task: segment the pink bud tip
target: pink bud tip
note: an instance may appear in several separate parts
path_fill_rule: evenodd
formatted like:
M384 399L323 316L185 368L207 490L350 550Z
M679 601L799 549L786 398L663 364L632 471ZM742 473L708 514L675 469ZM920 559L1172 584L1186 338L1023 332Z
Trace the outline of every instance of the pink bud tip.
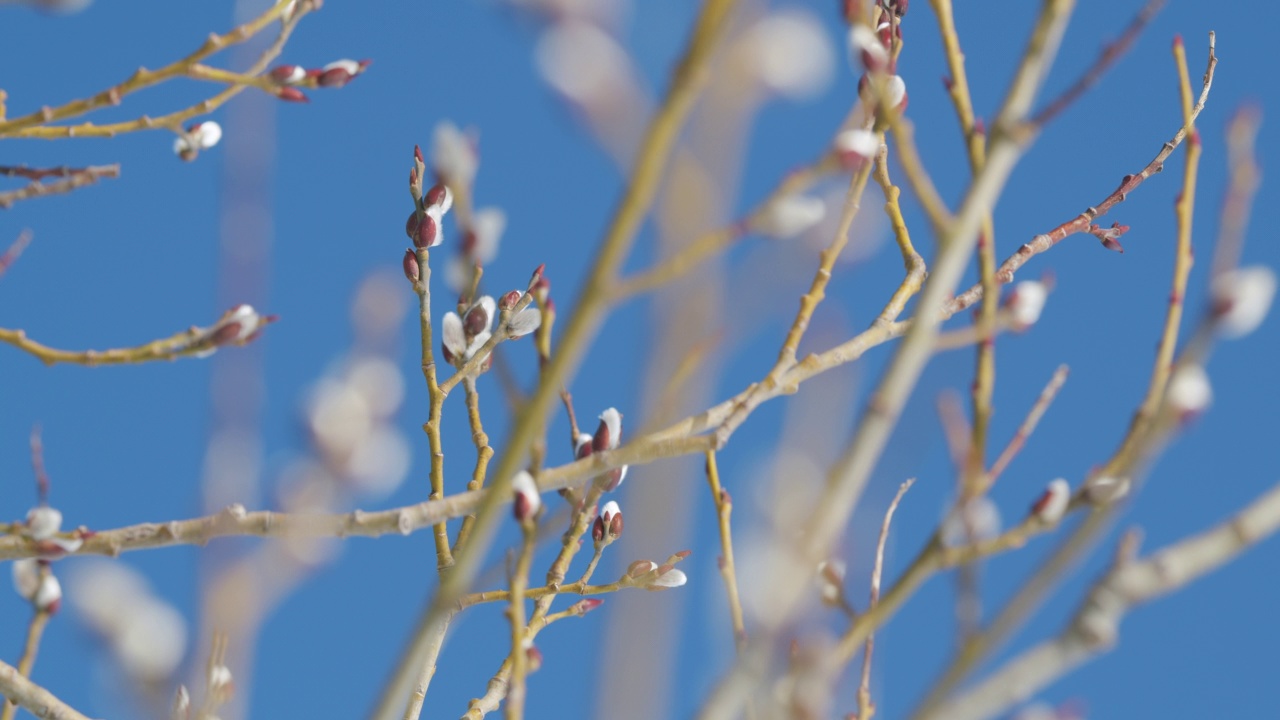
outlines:
M417 143L414 146L414 156L416 161L421 162L425 164L424 156L420 147Z
M512 290L503 295L499 304L503 310L510 310L516 307L522 295L518 290Z
M582 608L582 612L585 613L600 607L604 602L603 600L599 599L590 598L582 600L579 604Z

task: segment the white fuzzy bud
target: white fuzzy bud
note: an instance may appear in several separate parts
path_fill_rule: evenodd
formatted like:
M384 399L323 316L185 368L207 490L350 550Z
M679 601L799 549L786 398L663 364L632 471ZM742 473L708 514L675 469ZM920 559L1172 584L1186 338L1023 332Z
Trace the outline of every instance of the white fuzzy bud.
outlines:
M1253 266L1224 272L1214 280L1211 290L1214 312L1219 330L1228 338L1238 338L1253 332L1266 318L1275 295L1277 282L1275 274L1271 269L1263 266Z
M526 471L521 471L512 479L512 488L514 495L514 513L517 520L523 522L533 518L541 507L541 500L539 490L532 476Z
M836 150L842 153L850 153L869 160L875 157L881 145L880 137L876 133L860 128L855 128L840 132L835 138L833 144Z
M538 329L541 323L541 312L535 308L527 308L513 315L507 324L507 331L509 336L513 338L517 338L528 334Z
M1033 325L1039 320L1048 296L1048 288L1043 282L1035 281L1023 281L1016 284L1012 293L1009 297L1007 304L1016 325L1023 329Z
M29 510L26 520L27 532L32 539L38 541L48 540L60 531L63 518L61 512L56 509L46 505L40 505Z
M779 239L791 238L801 234L818 224L826 215L826 206L822 199L804 195L787 195L771 203L753 225L756 230L762 234Z
M788 97L803 98L817 95L828 85L833 74L834 56L829 39L821 24L809 12L795 11L783 11L766 17L757 23L744 37L744 48L748 53L758 80L768 90Z
M685 585L687 581L687 577L685 573L678 569L672 568L656 578L648 585L648 589L657 590L675 588Z
M1043 493L1032 506L1032 514L1043 522L1052 524L1058 522L1063 516L1069 504L1070 498L1070 487L1065 479L1059 478L1050 482Z
M999 534L1001 529L1001 516L998 508L990 498L983 496L969 501L963 508L953 507L942 523L941 531L943 543L948 546L962 546L974 541L988 540Z
M1212 387L1207 374L1201 365L1192 364L1179 367L1170 379L1167 391L1167 399L1170 409L1182 417L1199 414L1207 408L1212 400Z
M40 569L39 562L33 558L24 558L12 562L12 574L15 590L19 596L28 601L32 601L40 585Z

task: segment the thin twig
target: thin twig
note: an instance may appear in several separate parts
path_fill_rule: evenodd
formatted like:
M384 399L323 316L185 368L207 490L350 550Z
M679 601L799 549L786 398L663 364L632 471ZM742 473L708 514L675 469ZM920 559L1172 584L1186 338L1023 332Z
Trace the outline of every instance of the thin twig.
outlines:
M29 624L22 655L17 666L17 672L21 677L30 678L43 632L51 616L49 610L37 609L33 615ZM18 705L11 701L5 701L3 705L3 711L0 711L0 720L13 720ZM41 574L50 572L49 568L46 566L41 568Z
M0 694L32 713L36 717L45 720L89 720L89 718L68 705L44 688L35 684L21 674L15 667L0 661Z
M56 194L68 193L82 187L94 184L101 179L119 177L120 168L119 164L103 166L94 166L76 169L66 168L53 169L44 171L49 176L63 177L59 181L46 184L37 178L22 188L10 191L0 192L0 209L9 209L14 203L24 200ZM1 168L0 169L28 170L27 168ZM68 171L60 175L61 171Z
M294 0L279 0L273 6L257 18L222 35L213 34L195 51L183 58L154 71L140 68L123 82L85 99L73 101L56 108L47 106L27 115L0 122L0 137L30 137L48 139L68 137L109 136L135 131L163 128L176 128L189 118L209 113L243 90L246 85L235 85L186 109L155 118L146 116L130 121L98 125L88 122L75 125L49 125L55 122L80 116L104 107L119 105L126 95L187 74L190 67L227 47L245 42L282 17ZM280 52L289 35L300 19L313 9L311 1L301 0L287 19L283 20L276 40L244 74L255 75L263 71Z
M1069 373L1068 365L1060 365L1042 391L1037 400L1014 435L988 471L988 483L993 484L1004 471L1023 446L1054 399L1065 382Z
M1172 138L1164 143L1157 154L1139 173L1124 176L1119 186L1096 206L1091 206L1074 218L1043 234L1038 235L1002 263L996 273L996 278L1001 285L1012 281L1015 273L1032 257L1052 247L1065 238L1077 233L1089 232L1095 220L1126 199L1128 195L1151 176L1161 171L1167 158L1187 137L1189 129L1205 106L1212 84L1217 62L1211 38L1208 62L1199 99L1191 110L1190 122L1184 122ZM968 308L982 296L983 291L980 284L970 288L947 303L946 312L948 316Z
M33 233L29 230L23 230L0 257L0 277L2 277L18 258L30 243L33 238Z
M875 559L870 584L869 610L874 610L879 601L885 547L892 518L902 497L914 482L913 478L902 483L886 511L881 527L876 547ZM870 689L872 655L874 650L874 633L868 633L865 645L860 683L857 695L858 709L858 720L871 720L876 708L871 700Z
M1033 116L1032 122L1042 128L1089 90L1130 48L1139 35L1164 6L1166 0L1148 0L1141 10L1136 14L1117 39L1105 45L1093 64L1066 90Z
M734 559L730 519L732 508L732 501L729 494L721 486L715 451L708 448L705 454L706 464L706 473L717 515L722 554L719 565L722 577L725 584L736 650L741 652L747 640L744 617L739 592Z
M1280 487L1276 485L1224 524L1169 546L1138 562L1122 559L1095 584L1066 628L1057 636L1015 656L974 687L936 707L933 711L922 717L932 720L965 720L997 716L1012 705L1034 695L1091 658L1115 646L1121 619L1134 607L1180 589L1226 563L1280 529Z

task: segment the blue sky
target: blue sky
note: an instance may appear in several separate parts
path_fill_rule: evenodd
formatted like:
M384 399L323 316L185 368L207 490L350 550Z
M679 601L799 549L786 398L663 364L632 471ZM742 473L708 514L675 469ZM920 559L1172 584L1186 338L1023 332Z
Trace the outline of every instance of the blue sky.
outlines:
M36 240L0 283L0 322L60 348L132 344L214 320L232 301L228 286L282 319L244 357L261 360L261 487L243 500L252 507L275 504L284 470L307 446L299 415L310 388L353 347L351 299L370 273L399 273L409 154L445 118L480 131L482 156L477 193L509 216L502 252L485 277L514 288L545 261L563 317L622 187L621 175L573 114L541 81L532 58L543 23L502 3L333 2L303 22L282 60L315 67L341 57L373 58L369 72L341 91L316 92L308 106L245 95L215 114L228 138L193 164L177 162L166 133L138 133L109 140L5 141L0 164L122 164L122 177L70 195L28 201L0 214L0 245L30 227ZM1028 265L1022 278L1051 270L1058 284L1039 325L1001 341L993 443L1002 445L1058 363L1072 366L1067 386L992 496L1012 522L1050 478L1078 481L1115 448L1145 387L1167 298L1181 153L1105 219L1131 225L1122 256L1078 235ZM1198 124L1204 141L1189 308L1200 308L1225 180L1224 126L1238 105L1255 102L1265 115L1258 146L1264 174L1280 157L1274 134L1273 30L1280 13L1268 4L1223 14L1173 2L1100 85L1050 127L1015 172L995 213L1000 256L1102 199L1122 177L1143 167L1180 124L1171 38L1185 37L1193 79L1202 71L1207 32L1215 29L1221 62L1208 106ZM228 358L115 368L45 367L22 353L0 346L0 517L19 519L34 500L26 438L41 423L56 504L72 524L100 528L200 514L206 445L214 422L213 374ZM1190 588L1135 612L1124 624L1120 647L1047 690L1047 701L1081 700L1093 717L1265 716L1275 704L1267 694L1280 627L1270 619L1280 597L1273 539ZM432 584L434 562L428 533L348 542L264 618L247 703L254 717L359 717L371 706ZM731 656L711 511L696 464L666 463L622 486L620 503L656 473L685 485L692 530L665 527L662 513L627 522L644 553L666 556L665 535L689 537L688 587L609 602L582 620L557 624L538 639L547 663L530 681L530 717L593 717L605 675L627 672L625 658L602 656L599 643L622 609L639 603L672 611L680 640L667 703L644 709L646 717L687 717ZM1223 344L1213 357L1214 405L1162 457L1120 526L1141 526L1151 550L1220 521L1277 480L1280 386L1270 381L1280 343L1273 316L1249 338ZM191 51L206 33L232 25L232 3L198 3L175 14L170 3L99 3L66 18L4 7L0 63L11 116L76 98ZM931 362L874 477L857 523L874 525L901 478L919 477L896 519L888 574L901 569L938 521L953 480L933 402L942 389L969 387L973 355L964 350ZM727 343L709 397L726 398L767 371L815 260L810 250L751 238L718 271L743 303L724 308ZM747 210L785 171L821 153L855 94L856 75L841 60L827 89L809 101L769 101L750 128L733 209ZM846 412L833 414L813 452L818 469L835 457L864 394L891 353L882 347L863 362L761 409L723 452L721 469L746 521L762 513L753 487L787 421L826 393L849 398ZM952 647L953 581L933 579L879 637L875 689L883 717L904 716ZM968 174L946 94L934 19L922 1L908 14L902 66L922 152L946 201L958 200ZM645 423L639 378L654 331L649 304L632 301L609 322L572 387L583 417L617 405L635 429ZM68 610L54 620L41 650L35 679L92 716L135 716L102 643ZM1031 4L1004 0L958 9L976 106L989 117L1005 88L1033 13ZM457 716L499 664L507 626L496 608L480 608L463 622L445 650L425 717ZM839 267L813 332L831 338L868 323L901 267L891 247ZM618 31L653 94L661 91L692 19L692 3L652 0L632 6ZM196 627L200 579L215 562L253 551L253 542L227 541L203 550L183 546L123 557ZM365 509L417 502L426 494L425 392L415 370L417 333L410 316L391 351L405 374L405 401L395 419L415 450L409 477L392 495L355 499ZM1080 2L1046 92L1064 89L1139 6L1099 1ZM227 232L224 208L248 194L272 232L254 273L219 277L219 237ZM1244 251L1245 264L1280 265L1275 187L1264 178ZM982 577L988 610L1007 598L1052 545L1042 539L1023 552L988 563ZM1020 637L1017 646L1057 632L1107 553L1083 566ZM196 102L209 87L188 82L147 91L96 119L125 118ZM28 613L13 593L0 593L0 654L14 661ZM445 453L469 457L462 409L453 398ZM857 529L847 545L857 598L870 547ZM818 18L837 49L842 36L832 3L793 4ZM491 376L485 407L490 435L502 437L504 407ZM236 146L265 160L253 176L227 174ZM904 206L925 255L934 247L916 203ZM646 265L658 231L644 227L629 269ZM510 355L522 380L532 377L532 352L520 345ZM772 262L792 284L764 283L753 272ZM607 576L633 558L606 556ZM567 449L553 443L551 463L568 461ZM436 314L453 299L440 284Z

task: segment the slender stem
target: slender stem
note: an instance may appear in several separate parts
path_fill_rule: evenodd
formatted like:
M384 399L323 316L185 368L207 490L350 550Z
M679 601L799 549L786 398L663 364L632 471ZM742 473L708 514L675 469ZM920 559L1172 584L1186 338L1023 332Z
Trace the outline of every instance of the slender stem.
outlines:
M735 567L730 519L732 508L732 501L728 493L721 486L715 451L708 448L705 454L707 477L717 514L722 553L720 567L721 574L726 588L734 637L735 647L739 654L743 651L747 638Z
M22 654L17 666L18 675L25 678L30 678L43 632L52 614L45 610L36 610L29 624ZM0 716L0 720L13 720L18 706L14 701L5 701ZM48 568L42 568L43 573L49 572Z
M526 691L525 680L529 667L526 643L527 633L526 622L525 593L528 583L529 569L537 536L537 525L534 519L522 523L523 539L516 564L510 579L510 601L508 612L511 629L511 648L510 655L512 671L507 695L506 720L520 720L524 715L524 704Z
M0 192L0 209L7 209L17 202L28 199L56 194L68 193L79 188L93 184L104 178L118 178L120 169L118 164L104 166L96 166L76 169L64 168L56 169L67 172L56 176L64 178L56 182L46 184L37 178L27 185L15 190Z
M1069 370L1067 365L1060 365L1043 390L1023 422L988 472L989 482L994 483L1021 449L1056 396L1067 378Z
M413 287L419 299L419 311L421 368L428 390L429 414L423 428L428 438L430 453L430 500L438 500L444 497L444 454L440 427L444 396L437 379L433 345L433 335L431 314L429 249L423 247L416 250L419 276ZM450 546L446 523L442 521L433 526L438 572L443 574L445 570L453 565L453 557Z
M32 713L35 717L62 720L89 720L89 718L68 705L41 686L35 684L18 672L17 668L0 661L0 694Z
M874 610L879 601L881 578L883 568L884 554L892 518L903 496L915 481L913 477L902 483L886 511L879 534L870 585L869 610ZM874 633L868 633L865 645L860 683L857 695L858 708L858 720L871 720L875 710L870 694L871 666L874 647Z

